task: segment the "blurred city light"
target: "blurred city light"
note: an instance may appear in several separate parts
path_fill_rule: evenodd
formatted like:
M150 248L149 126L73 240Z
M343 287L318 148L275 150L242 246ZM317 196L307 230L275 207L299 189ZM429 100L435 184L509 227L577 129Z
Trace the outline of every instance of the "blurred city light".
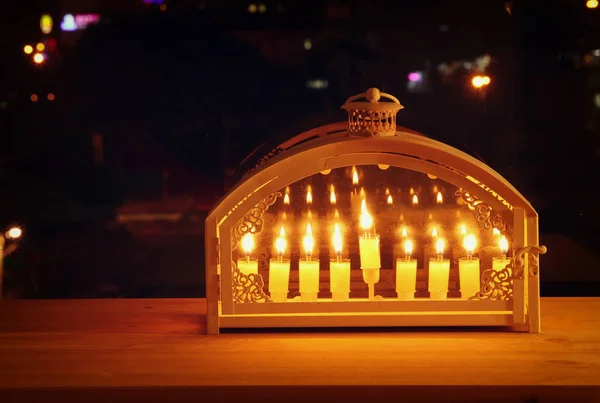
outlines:
M489 76L479 76L479 75L472 78L471 83L475 88L481 88L490 84L491 80Z
M39 53L40 52L44 51L45 47L45 45L41 42L36 45L36 49Z
M257 7L256 4L250 4L248 7L248 12L251 13L255 13L257 11Z
M306 50L310 50L312 48L312 44L311 40L307 38L307 39L304 40L304 49Z
M408 76L408 80L412 82L417 82L422 80L422 73L418 72L410 72Z
M53 101L55 99L55 95L53 93L49 93L47 96L47 98L49 101Z
M33 47L30 45L26 45L23 49L23 51L27 54L31 54L33 51Z
M166 12L167 6L166 4L165 4L161 4L159 8L160 10L164 12L165 10Z
M62 21L60 26L62 31L68 31L68 32L77 30L77 25L76 25L74 16L71 14L67 14L63 17L63 21Z
M45 14L41 16L40 23L40 27L41 31L45 34L50 34L52 31L53 25L53 21L51 16L47 14Z
M313 80L308 80L305 85L309 88L314 89L327 89L329 84L327 80L317 79Z
M10 239L16 239L22 236L22 232L21 228L17 227L11 227L6 233L6 237Z
M259 12L261 13L265 13L266 11L266 5L264 4L260 4L258 7Z
M38 96L36 94L32 94L30 98L32 102L37 102L38 100Z
M33 58L33 61L37 64L39 64L43 63L45 59L44 55L40 53L36 53Z
M598 7L599 3L597 0L588 0L586 3L586 7L590 9L594 9Z
M600 93L596 93L594 96L594 104L596 108L600 109Z

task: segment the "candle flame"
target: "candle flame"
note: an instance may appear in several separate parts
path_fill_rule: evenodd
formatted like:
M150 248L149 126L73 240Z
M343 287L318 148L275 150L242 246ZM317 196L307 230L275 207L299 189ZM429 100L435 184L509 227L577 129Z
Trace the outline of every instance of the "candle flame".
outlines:
M413 243L412 241L407 239L404 243L404 246L405 254L408 258L409 257L412 255L413 251Z
M411 186L410 191L410 195L414 195L415 193L413 188Z
M443 202L443 197L441 192L438 192L437 195L436 200L437 204L442 204Z
M312 213L309 209L307 216L309 221L312 220Z
M242 247L246 254L249 255L254 247L254 239L252 234L248 233L242 239Z
M286 193L284 197L284 204L289 205L290 203L290 198L288 193Z
M401 236L404 238L408 237L407 236L407 231L406 227L403 227L401 232Z
M502 254L506 254L508 250L508 241L505 236L501 236L500 240L499 241L499 246Z
M332 204L336 204L336 198L334 185L331 185L330 196L330 203Z
M303 242L304 248L307 255L312 255L312 253L314 246L314 239L312 235L312 229L310 224L307 224L306 236L304 237Z
M493 236L499 236L501 235L500 231L496 228L493 228Z
M477 241L474 235L471 234L466 236L463 242L463 245L466 250L468 255L471 255L474 251L477 244Z
M392 205L393 203L393 199L391 195L388 195L387 199L387 203L388 205Z
M358 185L359 181L358 175L355 167L353 167L352 172L352 181L353 185Z
M432 231L432 238L436 238L438 235L438 233L437 228L434 227Z
M283 225L280 230L280 232L279 236L276 240L276 249L279 255L283 255L284 252L286 247L285 231Z
M389 188L386 188L385 193L385 195L390 195L390 191Z
M366 202L363 198L361 205L360 225L364 230L368 230L373 224L373 219L369 213L366 206Z
M339 213L337 209L335 209L334 214L334 218L337 220L339 220Z
M418 205L418 196L415 194L414 193L412 200L412 204L414 205Z
M438 189L437 185L434 185L433 189L433 193L438 193Z
M340 229L338 224L336 222L334 230L334 236L333 240L334 248L337 254L341 256L342 250L342 238Z
M460 231L460 235L462 236L466 236L467 232L466 227L463 223L463 225L461 225Z
M443 239L442 238L438 238L436 242L436 253L439 255L443 255L444 251L445 243Z
M283 212L282 216L282 220L285 221L287 220L287 216L286 212Z
M312 187L308 186L307 191L306 200L307 204L311 205L313 201L311 188Z
M432 213L429 213L428 218L429 221L433 220L433 218Z
M365 199L365 192L364 187L361 187L360 192L360 197L363 199Z

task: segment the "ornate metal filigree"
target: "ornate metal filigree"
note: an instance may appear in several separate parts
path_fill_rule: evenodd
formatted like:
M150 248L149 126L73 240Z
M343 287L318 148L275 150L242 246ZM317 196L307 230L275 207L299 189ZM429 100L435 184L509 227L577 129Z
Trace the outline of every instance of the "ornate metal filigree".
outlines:
M234 303L245 303L266 302L270 301L270 297L265 294L264 289L264 280L260 274L245 274L240 271L235 262L232 261L232 281L233 297ZM241 240L247 233L256 234L262 231L264 223L263 214L276 202L277 198L282 196L281 192L274 192L262 200L240 219L233 229L231 250L234 251L238 248Z
M255 206L247 213L240 220L233 229L232 240L232 252L238 248L240 240L248 233L255 234L259 233L262 229L264 224L263 216L266 210L276 202L277 198L282 196L281 192L273 192Z
M232 261L233 273L232 279L233 285L233 297L234 303L257 303L270 301L270 299L264 292L264 282L262 275L253 273L245 274L240 271L235 262Z
M545 254L548 249L544 246L527 246L529 247L516 248L513 257L503 270L486 269L483 273L481 279L481 290L474 296L469 299L473 300L480 299L509 300L513 300L513 287L514 279L522 279L524 275L525 262L524 255L528 253L528 268L530 277L538 275L539 263L539 259L538 254Z
M466 179L467 179L476 184L487 192L491 194L493 196L511 211L513 210L513 206L509 203L497 193L487 186L476 179L469 175L464 175Z
M462 189L455 191L455 195L468 205L469 209L473 210L478 223L482 228L489 229L495 228L499 230L501 234L511 237L513 231L512 226L508 225L503 218L498 212L494 212L491 207L486 204L477 197Z

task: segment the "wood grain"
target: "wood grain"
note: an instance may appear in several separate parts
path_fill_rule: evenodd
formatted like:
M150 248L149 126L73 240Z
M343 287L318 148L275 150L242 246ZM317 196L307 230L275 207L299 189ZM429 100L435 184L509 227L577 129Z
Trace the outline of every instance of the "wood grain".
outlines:
M386 386L530 386L543 385L600 387L600 298L544 298L542 302L542 334L509 333L485 329L442 329L362 330L231 332L215 336L205 336L205 299L124 300L29 300L0 302L0 393L50 389L54 390L165 387L176 388L266 386Z

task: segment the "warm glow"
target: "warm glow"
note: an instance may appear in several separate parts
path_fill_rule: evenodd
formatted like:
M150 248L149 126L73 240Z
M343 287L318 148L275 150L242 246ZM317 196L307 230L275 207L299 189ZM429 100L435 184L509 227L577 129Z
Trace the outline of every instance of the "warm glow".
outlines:
M33 58L33 61L38 64L40 64L44 62L44 55L40 53L36 53Z
M443 197L441 192L438 192L437 195L436 200L437 204L442 204L443 202Z
M254 238L252 234L248 233L242 239L242 247L244 251L247 255L249 255L254 247Z
M364 187L361 187L359 194L362 199L365 199L366 197Z
M21 228L17 227L12 227L7 231L6 236L11 239L16 239L22 236L22 232Z
M282 220L285 221L287 220L287 213L285 212L283 212L282 216Z
M386 188L385 195L390 195L390 191L389 188Z
M33 47L30 45L26 45L23 49L23 51L27 54L31 54L33 51Z
M590 9L594 9L598 7L599 3L597 0L588 0L586 3L586 7Z
M45 47L45 45L41 42L36 45L36 50L40 52L44 51Z
M337 220L339 220L339 213L337 209L335 209L334 214L334 218Z
M309 209L307 216L309 221L313 220L312 219L312 214L310 210Z
M476 76L472 78L471 82L474 88L481 88L490 84L491 80L489 76Z
M491 80L489 76L483 76L482 79L483 84L485 85L489 85L491 81Z
M463 242L463 245L468 255L471 255L474 251L477 244L477 240L476 240L475 236L470 234L466 236Z
M438 193L438 189L437 185L434 185L433 190L434 195L436 193Z
M253 13L255 13L257 10L257 5L255 4L250 4L248 7L248 12Z
M313 201L311 188L309 185L308 187L306 199L307 204L312 204L312 200Z
M462 236L466 236L467 232L466 230L466 226L463 224L460 229L460 235Z
M47 96L47 98L49 101L53 101L55 99L55 95L53 93L49 93Z
M501 235L500 231L496 228L493 228L493 236L499 236Z
M312 229L310 224L307 225L306 235L303 240L303 243L305 251L308 256L312 255L313 250L314 246L314 238L312 234Z
M432 238L436 238L438 235L438 233L437 228L433 228L432 233Z
M502 254L505 255L508 251L508 241L505 236L502 236L499 241L499 246Z
M159 8L160 10L164 12L165 10L166 12L167 6L166 4L165 4L161 4Z
M404 238L407 237L407 231L406 227L403 227L401 232L401 236Z
M290 204L290 200L289 195L287 192L284 197L284 204L288 205Z
M445 246L445 243L443 239L442 238L438 238L438 239L436 242L436 253L439 255L443 255Z
M285 231L283 225L280 230L280 232L279 236L276 240L276 249L279 255L283 255L284 252L286 247Z
M393 199L391 195L388 195L387 199L387 203L388 205L392 205L393 203Z
M353 185L358 185L359 181L357 172L355 168L353 168L352 177L352 181Z
M408 258L409 257L412 255L413 251L413 243L412 241L407 239L404 243L404 246L405 254Z
M414 205L418 205L418 197L415 193L413 196L412 203Z
M32 102L36 102L38 101L38 97L37 94L32 94L30 97L30 98Z
M339 255L341 255L342 251L342 238L340 229L338 224L336 223L335 225L333 242L335 251Z
M373 224L373 219L369 213L366 206L366 202L364 198L362 201L361 207L360 224L362 229L366 231L366 230L370 229Z
M410 195L414 195L415 193L414 189L412 188L410 188L410 192L409 190Z
M331 185L330 194L330 203L332 204L336 204L336 198L334 185Z
M378 164L378 167L382 170L387 170L390 166L388 165L382 164Z

